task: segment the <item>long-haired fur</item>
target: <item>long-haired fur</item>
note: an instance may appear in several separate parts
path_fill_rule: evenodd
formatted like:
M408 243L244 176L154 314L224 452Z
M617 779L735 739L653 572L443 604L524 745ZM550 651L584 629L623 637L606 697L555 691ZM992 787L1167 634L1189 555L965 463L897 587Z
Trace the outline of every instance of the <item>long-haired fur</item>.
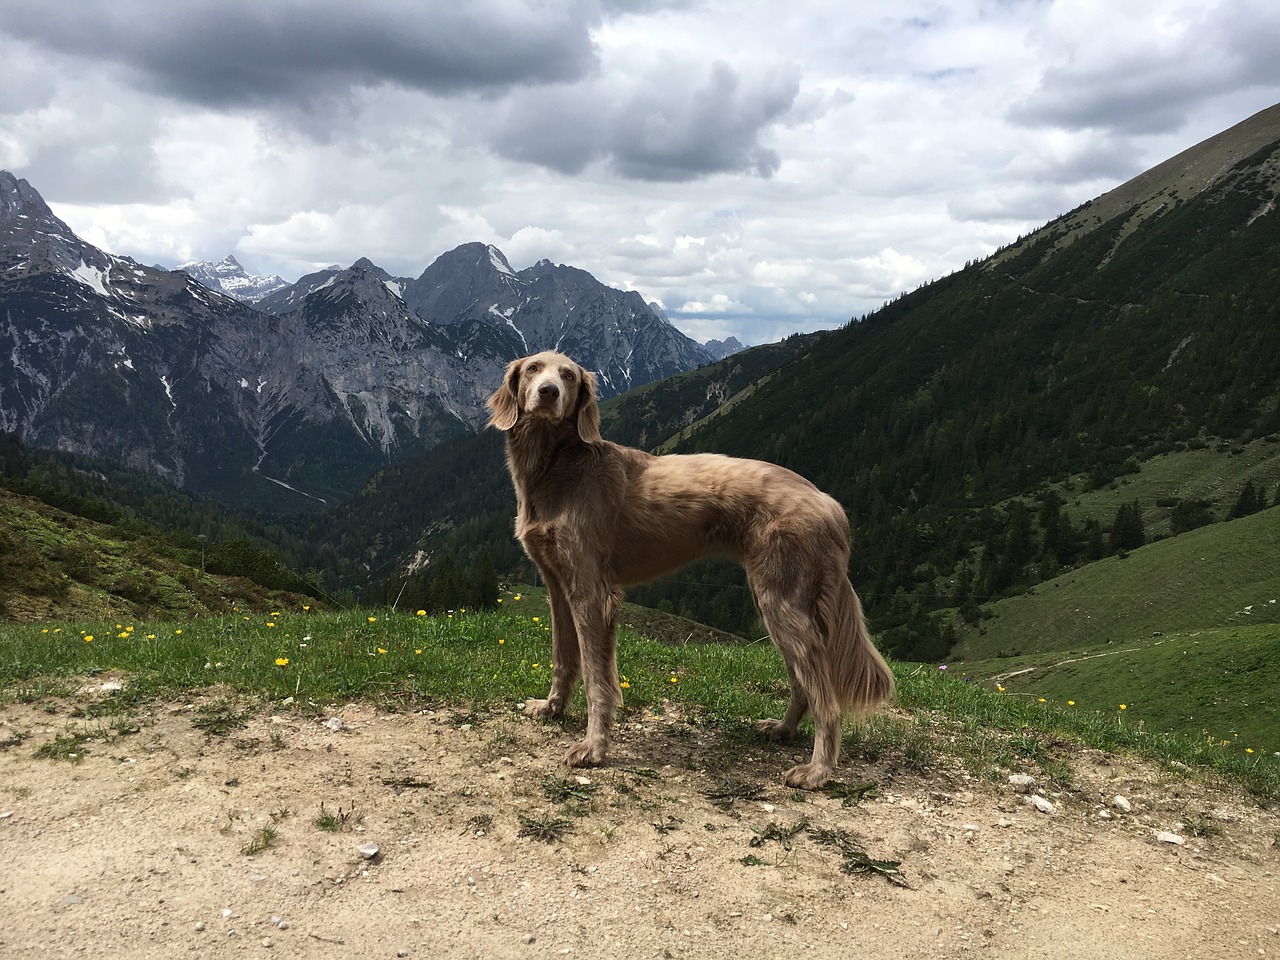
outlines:
M743 563L760 613L785 662L791 681L791 701L782 719L759 721L758 730L777 740L791 735L806 712L815 718L815 741L811 762L794 766L783 775L787 785L815 790L827 783L840 756L840 713L866 713L893 694L893 674L870 640L860 602L846 574L850 552L848 520L841 505L798 475L774 464L707 454L659 457L601 439L594 375L564 355L546 352L511 362L498 389L489 397L490 425L506 433L508 463L517 499L516 534L544 577L551 605L553 678L547 699L526 701L525 713L537 717L560 716L580 675L584 682L588 709L587 735L566 756L572 766L598 765L604 761L621 692L616 668L616 629L623 587L654 579L705 555L725 555Z

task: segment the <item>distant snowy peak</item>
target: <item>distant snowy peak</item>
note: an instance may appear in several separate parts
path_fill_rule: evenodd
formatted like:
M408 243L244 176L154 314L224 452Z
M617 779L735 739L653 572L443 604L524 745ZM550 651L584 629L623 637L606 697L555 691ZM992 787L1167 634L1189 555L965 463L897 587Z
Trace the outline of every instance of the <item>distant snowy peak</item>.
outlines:
M242 302L255 303L289 284L278 275L262 276L250 275L232 254L219 261L193 261L179 265L176 269L186 273L209 288L226 294Z

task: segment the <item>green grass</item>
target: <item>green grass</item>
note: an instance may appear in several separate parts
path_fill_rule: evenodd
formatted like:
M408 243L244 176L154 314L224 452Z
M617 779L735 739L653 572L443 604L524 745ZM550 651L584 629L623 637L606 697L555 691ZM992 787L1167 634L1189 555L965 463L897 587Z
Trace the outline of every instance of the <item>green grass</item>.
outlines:
M1100 713L1121 723L1142 724L1154 731L1180 733L1200 737L1237 750L1249 749L1269 755L1280 749L1280 698L1276 698L1276 672L1280 667L1280 625L1268 624L1163 635L1124 645L1104 645L1075 651L1040 654L1018 658L955 663L950 668L993 686L997 682L1009 693L1064 706L1071 701L1075 710Z
M1075 524L1093 518L1105 528L1109 528L1121 503L1136 501L1142 506L1148 539L1168 536L1171 508L1159 506L1160 501L1201 499L1211 501L1215 517L1222 520L1230 512L1245 484L1251 480L1260 485L1269 503L1280 480L1280 443L1269 437L1242 445L1216 443L1203 448L1167 453L1144 461L1139 472L1122 476L1107 486L1094 491L1078 492L1057 484L1056 488L1066 501L1066 511Z
M0 701L48 702L50 709L64 709L56 699L91 677L122 677L128 705L213 692L213 698L195 716L209 735L229 732L254 710L269 708L318 712L357 698L394 710L442 704L479 718L545 692L550 680L550 633L545 608L507 595L501 612L461 612L439 618L381 611L316 612L299 609L161 623L0 624ZM899 702L908 712L880 712L865 724L847 723L844 746L851 760L880 760L900 769L930 773L937 765L959 762L979 776L998 777L1003 770L1037 768L1063 781L1070 779L1070 755L1059 746L1064 740L1183 765L1237 780L1262 800L1280 799L1280 765L1262 751L1250 756L1199 736L1170 737L1111 713L1072 709L963 682L957 671L899 664ZM704 729L716 731L729 756L744 743L759 743L751 723L783 712L788 691L781 659L769 644L666 644L623 630L618 653L627 711L675 710ZM569 710L579 721L585 712L580 690Z
M155 535L74 516L40 501L0 487L0 618L29 622L45 617L89 617L116 618L141 615L176 618L226 612L233 605L260 607L271 602L268 589L243 578L209 575L200 570L199 551L179 549Z
M1270 508L1254 515L1193 530L1178 537L1149 544L1122 557L1110 557L1038 585L1027 594L997 602L986 609L992 617L963 633L952 657L970 660L1023 655L1046 651L1083 649L1106 643L1131 643L1156 633L1280 622L1280 508Z

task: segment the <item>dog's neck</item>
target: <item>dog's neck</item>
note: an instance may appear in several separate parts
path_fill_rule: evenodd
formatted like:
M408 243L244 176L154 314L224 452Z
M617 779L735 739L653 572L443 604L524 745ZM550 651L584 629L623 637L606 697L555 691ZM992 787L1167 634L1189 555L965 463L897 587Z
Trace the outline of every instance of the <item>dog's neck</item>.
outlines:
M507 455L508 465L518 497L523 501L528 487L544 474L551 470L564 453L584 447L585 443L579 436L575 425L568 421L553 422L538 417L522 415L511 429L506 432Z

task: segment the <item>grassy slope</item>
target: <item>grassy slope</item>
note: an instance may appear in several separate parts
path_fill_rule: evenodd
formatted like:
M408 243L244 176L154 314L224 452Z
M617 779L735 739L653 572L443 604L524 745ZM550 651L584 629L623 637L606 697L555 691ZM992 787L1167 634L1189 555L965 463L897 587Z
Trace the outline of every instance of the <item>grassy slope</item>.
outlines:
M1251 748L1268 756L1280 749L1280 706L1274 667L1280 660L1280 507L1205 527L1143 547L1124 558L1111 557L1039 585L1032 593L998 602L989 608L992 618L967 634L955 651L951 668L973 679L1005 687L1005 693L1131 723L1145 723L1151 730L1200 736L1231 749ZM1183 483L1194 483L1193 474L1184 474Z
M1066 501L1066 511L1075 524L1093 518L1109 529L1119 506L1135 500L1142 506L1148 539L1169 535L1170 508L1157 506L1159 501L1170 499L1202 499L1211 501L1214 517L1225 518L1233 507L1245 484L1251 480L1261 486L1269 503L1280 481L1280 443L1273 437L1241 445L1218 445L1160 455L1143 462L1139 473L1122 476L1106 487L1082 493L1055 487Z
M1276 695L1275 667L1280 661L1280 625L1268 624L1180 632L1132 643L1095 647L1073 652L1042 653L1020 658L969 662L953 666L969 677L1004 687L1004 694L1086 712L1095 712L1124 723L1144 723L1151 730L1200 736L1225 749L1253 749L1258 757L1280 751L1280 699Z
M171 545L152 541L146 536L69 514L38 500L0 489L0 618L28 622L51 619L118 618L145 616L184 617L231 610L233 605L259 609L275 601L264 588L246 579L207 575L178 555ZM198 551L190 558L198 565Z
M1280 621L1280 508L1270 508L1252 516L1215 524L1145 546L1125 556L1107 558L1038 585L1032 592L991 605L992 618L965 633L953 654L956 659L975 660L1059 650L1079 650L1107 643L1132 642L1158 631L1169 632Z

